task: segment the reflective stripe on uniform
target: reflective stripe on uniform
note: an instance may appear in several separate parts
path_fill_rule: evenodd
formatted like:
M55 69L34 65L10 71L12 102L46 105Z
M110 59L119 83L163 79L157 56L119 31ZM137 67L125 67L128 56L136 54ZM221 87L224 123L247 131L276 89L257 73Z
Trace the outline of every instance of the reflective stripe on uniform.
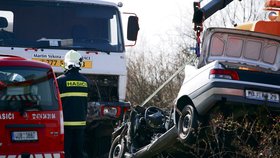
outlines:
M64 124L64 126L81 126L86 125L86 121L79 121L71 122L65 121Z
M88 93L82 92L69 92L65 93L61 93L60 95L61 99L63 97L73 97L71 96L78 97L87 97L88 95Z

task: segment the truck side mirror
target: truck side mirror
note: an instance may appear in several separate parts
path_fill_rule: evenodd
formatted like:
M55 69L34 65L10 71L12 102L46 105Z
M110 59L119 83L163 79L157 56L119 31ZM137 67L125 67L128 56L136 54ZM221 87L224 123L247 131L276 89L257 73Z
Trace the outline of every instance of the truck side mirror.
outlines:
M136 16L129 16L128 20L127 33L127 39L131 41L135 41L137 40L138 32L140 28L139 29L138 17Z

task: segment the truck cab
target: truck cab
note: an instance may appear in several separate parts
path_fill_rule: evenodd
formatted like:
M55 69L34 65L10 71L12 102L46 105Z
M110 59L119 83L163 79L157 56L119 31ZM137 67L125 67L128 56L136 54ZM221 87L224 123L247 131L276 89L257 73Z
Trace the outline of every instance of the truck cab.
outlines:
M82 56L84 62L80 72L93 81L98 93L100 100L96 101L91 100L88 105L87 136L89 151L92 156L102 150L109 150L111 139L111 135L116 125L130 105L125 99L126 93L127 73L125 51L125 39L124 34L127 34L127 41L134 43L137 38L137 34L139 29L137 16L133 15L128 18L128 24L126 33L124 33L119 5L111 2L96 0L15 0L11 1L0 1L0 54L6 54L20 56L29 59L45 62L51 65L56 75L60 75L64 72L63 63L64 55L71 49L78 51ZM98 148L90 146L98 144ZM96 143L99 138L100 143ZM108 145L100 145L104 143Z
M59 96L59 91L54 72L53 71L50 65L40 62L28 60L20 57L12 56L6 56L0 55L0 134L0 157L48 157L64 157L64 133L63 120L62 105Z

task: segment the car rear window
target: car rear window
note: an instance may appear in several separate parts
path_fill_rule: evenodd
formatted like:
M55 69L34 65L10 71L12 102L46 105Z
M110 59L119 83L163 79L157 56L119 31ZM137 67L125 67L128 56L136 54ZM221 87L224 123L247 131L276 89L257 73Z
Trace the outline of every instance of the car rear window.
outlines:
M6 67L4 68L0 68L0 111L18 111L39 110L37 111L46 110L57 110L59 106L58 107L58 102L55 83L55 79L53 74L50 69L41 68L19 67Z

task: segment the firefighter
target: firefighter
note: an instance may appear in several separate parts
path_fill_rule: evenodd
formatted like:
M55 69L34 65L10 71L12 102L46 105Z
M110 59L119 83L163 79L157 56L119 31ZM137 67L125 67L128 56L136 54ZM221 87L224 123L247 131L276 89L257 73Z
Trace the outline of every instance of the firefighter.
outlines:
M92 94L93 90L91 81L89 80L79 72L83 64L83 58L77 51L71 50L66 53L64 60L64 66L65 70L64 74L57 78L58 83L60 92L60 96L62 101L64 120L64 127L65 131L64 135L65 139L64 142L65 158L82 158L86 157L84 150L84 132L86 124L87 106L88 99Z

